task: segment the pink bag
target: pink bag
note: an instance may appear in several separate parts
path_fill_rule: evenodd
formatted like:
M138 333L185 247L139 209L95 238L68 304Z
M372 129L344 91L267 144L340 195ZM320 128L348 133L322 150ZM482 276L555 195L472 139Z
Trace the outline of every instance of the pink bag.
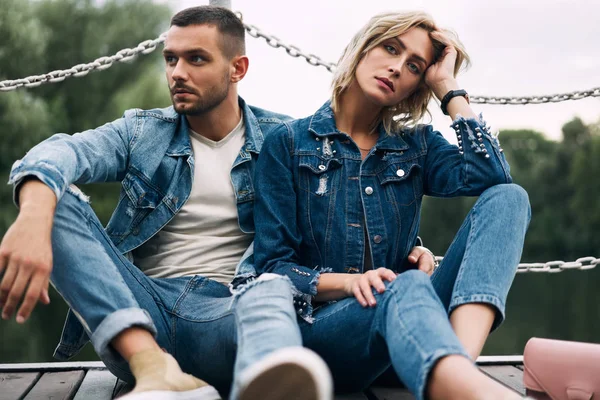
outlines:
M596 344L535 338L531 338L527 343L524 352L524 384L527 390L527 395L539 400L600 400L600 344Z

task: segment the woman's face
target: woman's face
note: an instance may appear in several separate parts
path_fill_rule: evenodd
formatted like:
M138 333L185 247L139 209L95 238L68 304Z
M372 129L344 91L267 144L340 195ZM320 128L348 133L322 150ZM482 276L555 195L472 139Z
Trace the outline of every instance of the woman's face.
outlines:
M434 58L434 49L431 41L428 32L421 28L415 27L400 35L384 41L368 52L358 65L355 76L357 84L368 99L380 107L385 107L397 104L408 97L417 89L423 78L426 70Z

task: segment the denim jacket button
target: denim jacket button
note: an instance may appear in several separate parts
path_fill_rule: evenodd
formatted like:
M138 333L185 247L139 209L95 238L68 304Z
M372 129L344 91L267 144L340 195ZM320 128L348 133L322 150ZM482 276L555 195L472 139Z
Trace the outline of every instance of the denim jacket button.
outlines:
M326 169L325 165L320 165L318 166L319 170L320 170L322 171Z
M405 175L405 171L402 169L398 169L396 173L398 175L396 176L403 177Z
M373 241L377 244L381 243L382 239L382 236L380 235L375 235L373 239Z
M370 187L366 187L365 189L365 193L368 195L371 195L373 192L373 188L369 186Z

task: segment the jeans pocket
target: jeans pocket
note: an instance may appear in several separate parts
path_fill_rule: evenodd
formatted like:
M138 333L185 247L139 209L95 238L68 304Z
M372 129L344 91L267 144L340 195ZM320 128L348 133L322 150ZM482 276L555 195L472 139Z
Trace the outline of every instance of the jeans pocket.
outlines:
M191 321L198 322L203 322L218 319L231 313L230 309L233 301L233 297L228 287L218 282L202 276L198 275L191 279L177 300L171 312L178 317Z

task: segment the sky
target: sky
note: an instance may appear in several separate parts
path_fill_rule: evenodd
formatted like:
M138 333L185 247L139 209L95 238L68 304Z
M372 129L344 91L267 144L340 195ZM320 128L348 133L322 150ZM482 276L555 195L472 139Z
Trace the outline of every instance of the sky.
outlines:
M459 85L472 95L499 96L525 96L564 93L600 87L600 0L395 0L304 0L300 1L266 0L231 0L232 10L241 12L245 22L300 48L306 54L314 54L326 61L336 62L347 43L372 15L383 11L406 10L423 10L429 12L440 26L455 30L471 56L472 67L458 76ZM302 59L291 58L283 49L273 49L263 40L247 36L247 51L251 68L239 87L240 93L249 104L302 118L315 112L329 96L332 74L322 67L311 66ZM539 105L472 105L476 112L483 112L484 118L493 129L532 129L542 132L550 139L561 140L561 126L577 115L587 123L600 122L600 96L581 100ZM432 103L432 125L450 140L455 141L449 119ZM209 0L153 0L169 5L174 12L192 6L209 4Z

